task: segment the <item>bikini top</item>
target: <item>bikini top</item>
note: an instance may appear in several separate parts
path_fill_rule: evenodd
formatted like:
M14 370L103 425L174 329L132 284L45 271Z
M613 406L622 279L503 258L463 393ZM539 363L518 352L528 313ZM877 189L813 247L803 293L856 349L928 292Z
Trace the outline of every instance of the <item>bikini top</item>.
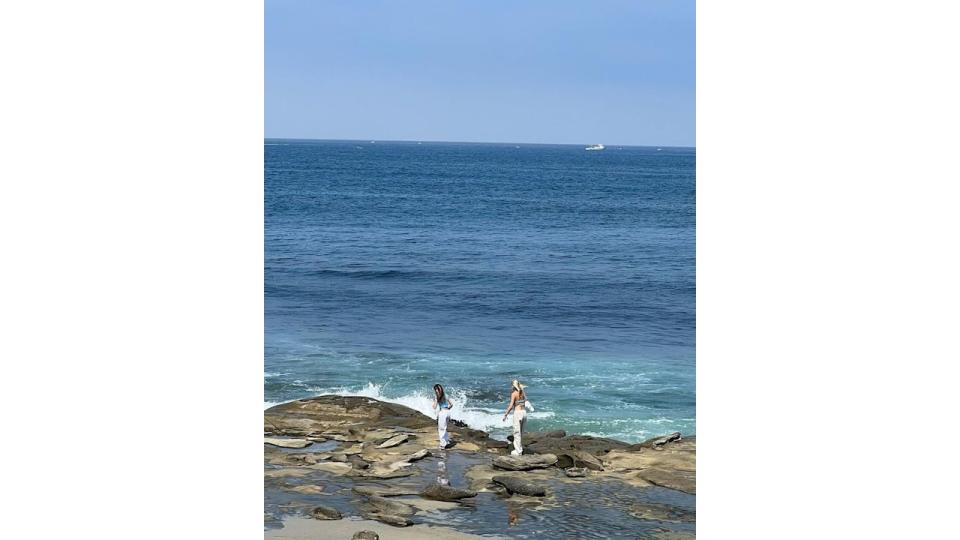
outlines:
M440 403L439 401L438 406L441 408L451 409L452 408L446 398L444 398Z

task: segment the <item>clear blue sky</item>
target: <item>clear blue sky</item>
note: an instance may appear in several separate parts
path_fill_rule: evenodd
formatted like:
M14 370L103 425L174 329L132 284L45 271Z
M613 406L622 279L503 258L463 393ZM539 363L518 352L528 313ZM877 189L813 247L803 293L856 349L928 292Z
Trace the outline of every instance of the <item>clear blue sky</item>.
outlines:
M554 0L410 0L265 0L265 137L555 143L586 143L695 146L695 2L691 0L568 1Z

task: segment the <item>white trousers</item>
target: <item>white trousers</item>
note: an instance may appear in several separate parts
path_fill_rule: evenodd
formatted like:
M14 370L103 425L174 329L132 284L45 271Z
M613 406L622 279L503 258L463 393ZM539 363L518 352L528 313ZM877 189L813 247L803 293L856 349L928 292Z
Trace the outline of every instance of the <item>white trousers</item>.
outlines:
M526 416L526 412L523 406L519 406L514 409L513 416L513 442L515 450L518 454L522 454L523 449L522 448L521 436L523 428L525 424Z
M447 426L450 414L450 409L441 408L438 413L438 431L440 446L446 447L449 443L450 439L447 430Z

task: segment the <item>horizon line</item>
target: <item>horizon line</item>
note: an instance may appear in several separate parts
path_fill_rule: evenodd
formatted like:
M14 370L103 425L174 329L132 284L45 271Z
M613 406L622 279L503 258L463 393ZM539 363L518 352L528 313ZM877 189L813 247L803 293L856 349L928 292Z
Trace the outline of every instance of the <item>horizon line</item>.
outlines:
M454 141L415 139L347 139L325 138L291 137L270 137L264 136L264 140L308 141L329 142L358 142L369 143L372 141L376 142L395 143L442 143L465 144L488 144L521 145L564 146L579 146L592 143L542 143L520 142L480 141ZM671 145L628 144L600 143L606 146L649 148L671 148L696 149L696 146Z

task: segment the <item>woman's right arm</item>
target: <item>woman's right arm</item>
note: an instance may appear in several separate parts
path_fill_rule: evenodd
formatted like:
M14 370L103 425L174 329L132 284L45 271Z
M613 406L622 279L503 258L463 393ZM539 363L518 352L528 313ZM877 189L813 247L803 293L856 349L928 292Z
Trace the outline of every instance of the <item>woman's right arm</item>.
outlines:
M506 420L507 416L513 408L517 399L518 395L518 393L514 391L511 395L511 399L507 409L504 415L503 420Z

